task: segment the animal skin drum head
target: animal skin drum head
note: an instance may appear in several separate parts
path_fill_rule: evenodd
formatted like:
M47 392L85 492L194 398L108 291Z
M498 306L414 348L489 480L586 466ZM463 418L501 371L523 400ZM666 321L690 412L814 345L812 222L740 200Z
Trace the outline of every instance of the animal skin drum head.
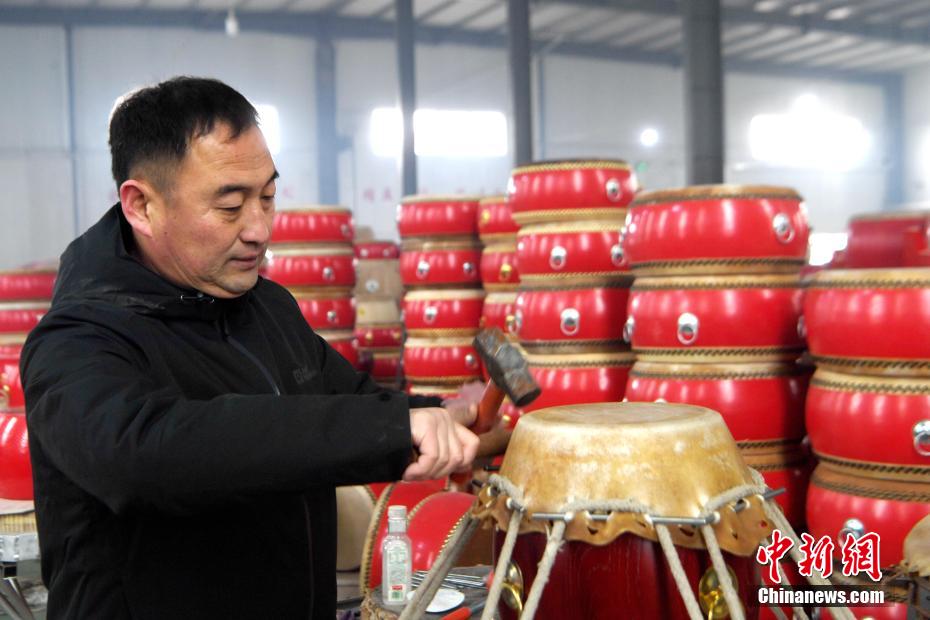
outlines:
M758 488L758 479L745 463L720 414L709 409L689 405L654 403L599 403L546 408L522 417L512 436L499 476L517 488L526 511L519 530L544 532L548 522L531 518L532 513L571 513L564 538L603 545L628 532L652 540L658 540L651 519L633 510L613 511L606 520L592 520L590 510L572 510L573 506L628 501L639 505L652 516L693 518L701 516L712 499L738 488ZM731 503L719 509L720 519L713 526L722 548L740 555L749 555L771 531L759 494L749 492L738 512ZM493 518L505 530L510 518L505 492L493 493L486 487L476 514L482 518ZM679 527L670 528L675 545L703 549L703 539L691 529Z
M916 573L922 577L930 577L930 514L914 526L906 538L904 544L904 556L902 567L909 572Z

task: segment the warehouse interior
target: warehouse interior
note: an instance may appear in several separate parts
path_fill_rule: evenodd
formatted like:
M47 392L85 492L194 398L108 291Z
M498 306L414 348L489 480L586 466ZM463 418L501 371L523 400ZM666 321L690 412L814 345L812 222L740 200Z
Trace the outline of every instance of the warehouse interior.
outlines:
M134 88L178 74L213 76L229 82L274 115L275 157L283 182L278 208L309 203L346 204L380 237L393 237L393 207L404 192L398 171L397 122L378 123L378 110L398 107L399 87L394 4L391 0L202 2L9 1L0 10L2 77L11 87L2 101L3 185L8 188L0 264L5 267L57 256L71 238L88 227L116 198L107 169L106 122L117 98ZM930 113L924 103L930 84L926 35L930 11L922 2L759 2L727 0L720 4L720 35L724 82L725 181L786 184L795 187L805 196L815 232L840 233L849 215L923 201L929 198ZM528 2L532 50L529 65L520 69L529 79L533 160L606 155L636 162L645 189L676 187L687 183L683 23L678 2L660 0ZM483 152L456 152L451 142L418 159L418 192L491 194L505 190L507 175L515 160L506 2L491 0L459 1L419 0L415 3L415 108L494 113ZM800 130L820 151L793 139L789 144L762 144L770 134L751 135L753 118L776 115L819 127L823 134Z

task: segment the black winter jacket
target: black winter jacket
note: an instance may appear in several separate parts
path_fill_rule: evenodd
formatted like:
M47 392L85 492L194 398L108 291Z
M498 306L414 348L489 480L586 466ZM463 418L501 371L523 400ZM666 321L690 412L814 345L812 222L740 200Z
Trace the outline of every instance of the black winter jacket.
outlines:
M234 300L220 300L174 286L142 265L131 253L133 234L117 205L64 252L51 310L31 334L23 350L22 364L44 580L49 588L49 619L334 618L335 609L335 486L398 479L408 463L411 447L409 407L437 404L382 389L352 367L308 327L289 292L262 278L250 292Z

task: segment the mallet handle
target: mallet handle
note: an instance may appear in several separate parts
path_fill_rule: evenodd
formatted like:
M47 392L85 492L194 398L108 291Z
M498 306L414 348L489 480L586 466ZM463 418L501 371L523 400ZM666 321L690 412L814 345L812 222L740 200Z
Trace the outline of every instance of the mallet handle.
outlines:
M481 434L492 430L496 425L499 419L499 411L505 397L505 392L499 388L493 381L489 381L480 401L479 401L476 419L470 430L476 434Z

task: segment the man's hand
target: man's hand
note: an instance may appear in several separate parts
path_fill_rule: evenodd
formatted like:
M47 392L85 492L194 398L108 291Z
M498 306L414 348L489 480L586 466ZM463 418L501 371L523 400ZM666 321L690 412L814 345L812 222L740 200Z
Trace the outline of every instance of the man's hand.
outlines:
M455 397L445 400L442 405L452 416L454 421L466 427L470 427L475 423L477 415L478 405L485 391L485 384L478 382L472 382L464 385L460 388L458 393Z
M447 410L440 408L419 408L410 410L411 433L413 443L419 453L417 460L408 466L403 476L404 480L426 480L446 477L452 472L469 468L476 455L479 443L478 438L463 426L455 422Z

